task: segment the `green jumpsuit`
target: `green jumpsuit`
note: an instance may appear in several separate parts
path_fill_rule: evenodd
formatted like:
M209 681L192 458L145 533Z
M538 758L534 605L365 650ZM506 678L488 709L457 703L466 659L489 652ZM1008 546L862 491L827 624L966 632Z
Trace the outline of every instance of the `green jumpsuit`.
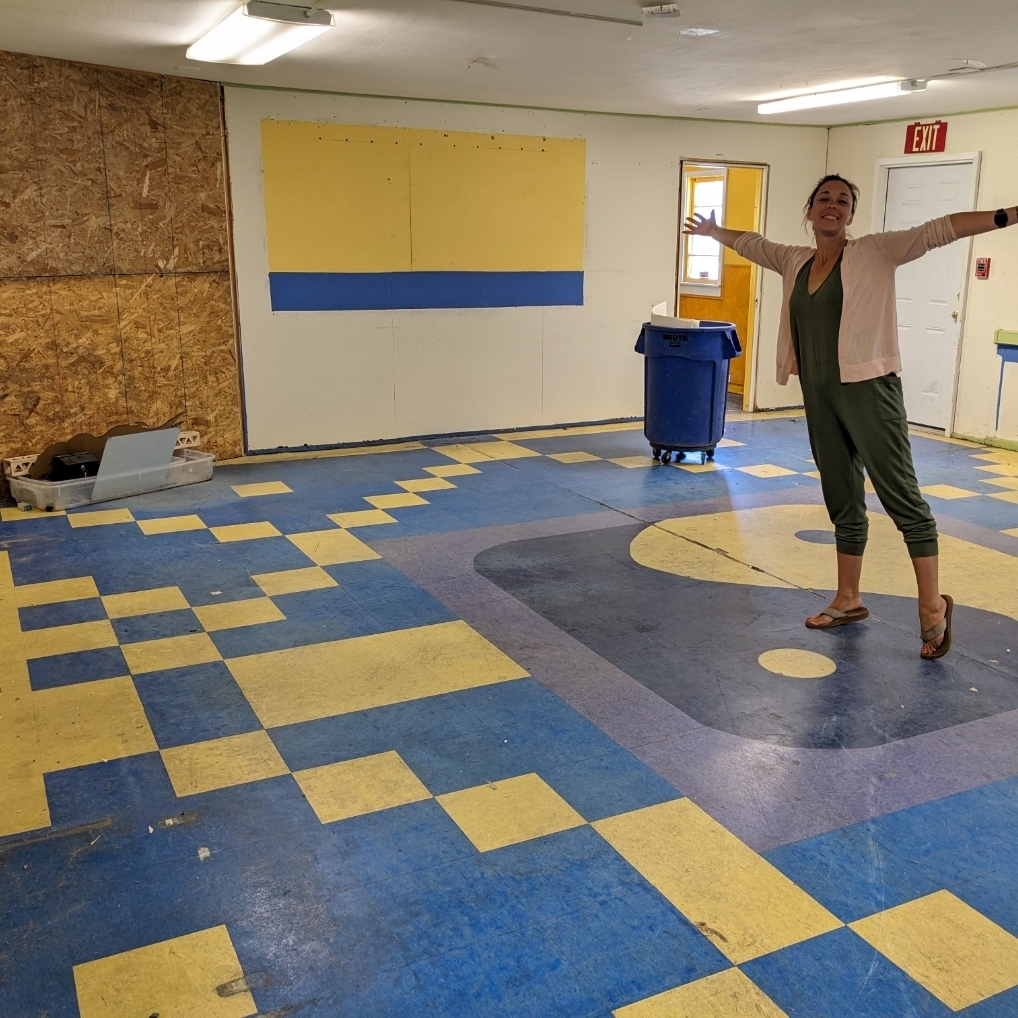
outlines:
M789 307L794 349L798 365L810 443L820 476L824 500L835 529L837 550L844 554L863 555L868 531L863 470L864 466L883 507L903 535L911 558L938 555L937 529L931 510L919 491L912 459L900 379L894 374L852 383L840 382L838 340L842 311L841 258L814 295L807 290L812 258L797 276Z

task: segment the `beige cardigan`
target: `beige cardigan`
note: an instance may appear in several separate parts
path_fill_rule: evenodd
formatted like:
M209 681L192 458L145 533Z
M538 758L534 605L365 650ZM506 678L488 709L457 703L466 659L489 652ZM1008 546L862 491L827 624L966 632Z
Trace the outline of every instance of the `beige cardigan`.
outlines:
M844 289L844 303L839 335L839 362L841 382L856 382L900 371L901 363L897 339L895 272L897 266L918 258L931 250L957 240L950 218L946 216L908 230L871 234L848 242L844 251L841 270ZM776 244L755 232L742 233L733 245L735 252L751 261L782 275L783 291L777 348L777 381L784 386L790 374L798 374L792 340L789 303L798 273L815 253L815 248Z

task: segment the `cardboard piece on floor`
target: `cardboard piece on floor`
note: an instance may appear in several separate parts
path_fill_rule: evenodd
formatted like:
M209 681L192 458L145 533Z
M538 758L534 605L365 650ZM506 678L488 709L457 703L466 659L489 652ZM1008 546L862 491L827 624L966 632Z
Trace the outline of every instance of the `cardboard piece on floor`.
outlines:
M158 489L164 484L179 434L180 428L167 429L113 437L107 441L91 497L92 502L114 499Z

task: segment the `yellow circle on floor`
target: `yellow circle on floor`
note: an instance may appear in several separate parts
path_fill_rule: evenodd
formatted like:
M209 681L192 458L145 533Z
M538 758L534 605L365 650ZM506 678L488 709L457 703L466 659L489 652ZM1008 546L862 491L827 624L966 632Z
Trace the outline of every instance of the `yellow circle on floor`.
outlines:
M832 674L836 669L836 663L824 655L805 650L788 648L780 648L763 652L758 659L758 663L764 668L773 673L788 677L800 679L817 679Z

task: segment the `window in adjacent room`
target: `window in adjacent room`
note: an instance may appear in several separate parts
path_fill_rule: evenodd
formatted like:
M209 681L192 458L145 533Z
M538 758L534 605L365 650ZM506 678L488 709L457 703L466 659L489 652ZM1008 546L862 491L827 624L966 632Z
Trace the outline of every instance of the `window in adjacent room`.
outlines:
M684 250L682 283L712 287L720 287L722 258L721 245L711 238L699 236L687 236ZM688 175L685 182L686 217L698 214L706 217L713 213L719 225L723 225L725 186L725 175L717 172L706 174L701 172Z

